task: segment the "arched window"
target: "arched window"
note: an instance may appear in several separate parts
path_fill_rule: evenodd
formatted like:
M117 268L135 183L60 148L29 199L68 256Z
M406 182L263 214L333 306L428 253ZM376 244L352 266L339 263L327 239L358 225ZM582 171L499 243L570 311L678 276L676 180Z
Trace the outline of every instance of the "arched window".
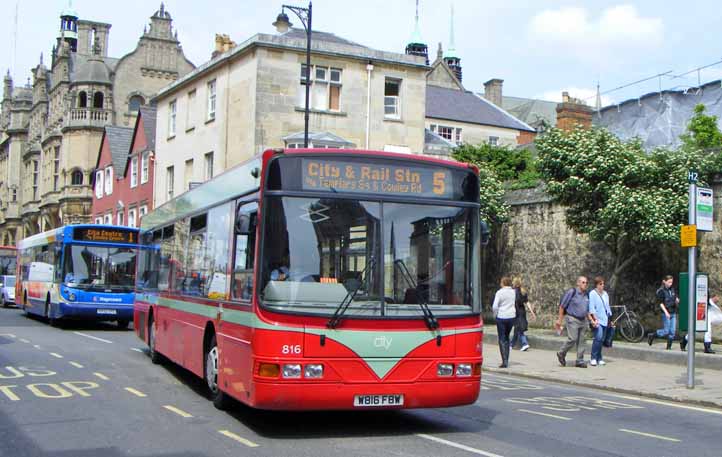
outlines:
M102 92L95 92L93 99L93 108L103 108L103 102L104 96Z
M129 100L129 112L135 112L139 110L140 106L144 105L145 103L144 99L142 96L138 95L133 95Z
M85 91L81 91L78 95L78 107L81 108L86 108L87 106L87 95Z
M82 185L83 183L83 175L82 171L78 170L74 170L71 175L71 184L74 185Z

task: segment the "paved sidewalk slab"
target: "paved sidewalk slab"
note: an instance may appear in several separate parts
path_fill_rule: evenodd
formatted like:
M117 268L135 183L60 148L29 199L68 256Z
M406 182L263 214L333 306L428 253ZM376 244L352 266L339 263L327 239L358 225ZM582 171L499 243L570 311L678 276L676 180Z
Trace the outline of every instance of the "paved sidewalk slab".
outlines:
M538 379L604 389L617 392L718 408L722 408L722 374L719 370L703 369L696 370L696 388L686 389L687 375L686 368L665 363L646 362L605 356L606 366L579 368L574 367L575 353L570 352L567 357L568 367L559 366L555 351L537 349L533 348L525 352L513 350L510 356L510 367L506 369L497 368L501 361L498 346L486 340L483 348L484 358L483 371L523 376Z

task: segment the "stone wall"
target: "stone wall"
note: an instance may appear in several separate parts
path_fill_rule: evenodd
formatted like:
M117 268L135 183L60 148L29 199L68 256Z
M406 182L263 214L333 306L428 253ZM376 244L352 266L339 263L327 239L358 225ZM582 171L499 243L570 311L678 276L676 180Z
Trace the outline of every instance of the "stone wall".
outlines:
M559 299L563 291L573 286L578 275L610 277L612 269L612 256L603 243L590 241L587 236L578 234L567 227L565 221L565 208L554 202L541 188L511 192L506 195L511 208L511 221L494 230L492 241L483 252L483 276L486 280L483 298L485 316L490 313L491 303L502 275L521 276L529 292L530 301L537 309L540 319L529 324L540 327L551 327L557 313ZM646 328L657 328L660 319L654 299L654 294L664 274L676 274L687 269L686 250L675 243L665 243L654 252L641 258L621 276L614 292L616 303L625 304L640 314ZM722 291L722 224L719 219L722 206L722 181L715 184L715 231L701 236L697 271L709 273L711 290Z

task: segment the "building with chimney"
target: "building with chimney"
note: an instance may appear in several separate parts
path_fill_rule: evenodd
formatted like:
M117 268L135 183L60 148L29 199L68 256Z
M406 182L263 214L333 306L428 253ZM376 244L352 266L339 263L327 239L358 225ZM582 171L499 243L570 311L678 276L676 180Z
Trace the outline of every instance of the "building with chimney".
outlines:
M160 91L157 97L158 113L156 140L156 163L155 202L157 206L266 149L282 147L293 148L304 146L305 85L310 84L309 146L317 148L334 147L353 147L409 153L422 153L424 146L424 120L427 65L425 57L375 50L327 32L312 31L311 68L306 68L306 30L293 28L282 34L259 33L225 50L228 40L221 35L216 41L217 49L210 61Z
M133 126L140 107L146 105L158 90L191 71L195 67L185 57L173 27L171 15L162 4L152 16L134 50L118 59L108 55L111 24L80 19L78 13L70 7L61 12L58 35L47 64L41 53L39 64L32 70L32 81L24 86L15 86L9 71L4 80L0 134L0 240L9 245L24 237L66 224L90 222L93 190L91 183L105 126Z

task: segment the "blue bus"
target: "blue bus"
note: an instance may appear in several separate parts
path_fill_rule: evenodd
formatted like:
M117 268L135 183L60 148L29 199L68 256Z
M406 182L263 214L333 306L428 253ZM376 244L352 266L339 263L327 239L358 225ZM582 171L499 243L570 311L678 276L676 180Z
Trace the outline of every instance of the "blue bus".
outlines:
M116 321L119 327L126 328L133 317L134 288L138 239L138 229L126 227L87 224L66 226L31 236L20 241L17 246L18 260L18 277L16 283L16 301L26 314L32 314L47 318L51 325L57 325L64 319L75 319L101 321Z

